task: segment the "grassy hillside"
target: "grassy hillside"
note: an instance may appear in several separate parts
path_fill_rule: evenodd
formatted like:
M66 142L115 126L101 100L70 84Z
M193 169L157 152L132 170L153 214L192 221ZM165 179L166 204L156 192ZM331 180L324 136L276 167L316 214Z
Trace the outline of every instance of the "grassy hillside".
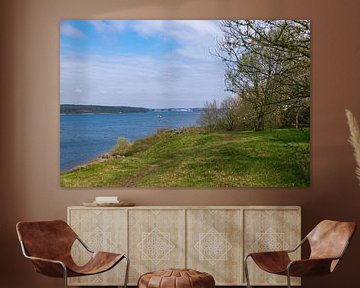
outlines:
M185 130L180 133L172 132L160 132L147 138L136 141L127 151L124 156L116 158L112 157L61 174L61 187L108 187L112 186L133 187L271 187L307 187L310 183L310 140L309 129L302 130L288 129L275 129L258 132L213 132L209 133L193 130Z

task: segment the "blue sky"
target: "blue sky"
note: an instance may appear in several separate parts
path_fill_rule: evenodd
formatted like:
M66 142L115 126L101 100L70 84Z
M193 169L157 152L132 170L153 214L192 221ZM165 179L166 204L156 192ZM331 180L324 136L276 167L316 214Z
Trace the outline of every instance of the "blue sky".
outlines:
M222 37L219 21L207 20L61 20L60 25L60 104L87 104L124 106L138 106L150 108L179 108L202 107L206 101L221 99L226 95L224 84L224 66L220 59L210 54L216 50L217 41Z

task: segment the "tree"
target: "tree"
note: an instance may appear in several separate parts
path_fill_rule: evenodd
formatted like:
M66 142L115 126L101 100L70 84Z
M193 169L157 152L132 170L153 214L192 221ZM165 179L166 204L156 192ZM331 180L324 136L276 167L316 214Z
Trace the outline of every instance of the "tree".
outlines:
M254 121L254 130L263 130L265 123L265 116L270 113L272 110L271 104L279 100L282 88L280 84L273 79L282 67L278 62L270 60L271 58L266 55L272 51L264 51L260 54L250 52L246 53L241 57L233 68L228 70L226 76L228 90L239 95L243 100L250 103L255 114Z
M242 99L237 95L227 97L218 104L214 99L212 102L206 102L199 119L199 124L210 131L217 131L225 129L229 131L240 130L249 130L254 120L254 112L247 102Z
M228 131L233 131L235 127L236 121L238 120L239 104L239 99L230 96L226 98L221 102L221 108L222 114L221 112L222 119Z
M224 20L222 26L224 37L219 43L219 48L215 55L220 57L226 65L225 82L227 90L232 92L250 103L256 114L254 121L254 130L263 130L265 123L266 115L272 113L276 110L281 112L283 107L298 107L296 120L300 118L301 111L305 111L309 104L310 90L310 22L306 20Z
M218 107L216 100L214 100L211 102L206 101L202 110L198 123L210 131L214 131L218 129L220 122L220 110Z

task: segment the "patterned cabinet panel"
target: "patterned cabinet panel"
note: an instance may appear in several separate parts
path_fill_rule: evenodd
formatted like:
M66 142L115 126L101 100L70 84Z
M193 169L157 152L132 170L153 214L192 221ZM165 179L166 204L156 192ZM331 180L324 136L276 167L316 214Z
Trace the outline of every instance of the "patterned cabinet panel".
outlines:
M129 284L136 284L140 275L146 272L151 271L168 268L185 268L185 210L177 209L173 209L169 210L165 209L129 209L129 255L131 262L129 280Z
M243 257L242 248L242 233L242 210L227 210L215 209L213 210L207 209L205 210L187 210L187 266L196 270L208 272L214 276L217 285L238 285L242 283L242 261Z
M69 224L89 248L94 251L103 251L121 253L127 253L127 213L126 209L95 209L69 209L68 214L68 220ZM92 276L79 277L69 278L69 285L94 285L98 286L109 285L122 285L124 280L125 268L125 261L121 261L117 266L110 271ZM72 254L75 261L80 264L86 263L89 258L89 253L76 241L72 250Z
M300 242L301 234L300 227L300 209L270 209L265 208L263 209L246 209L244 212L244 256L252 252L256 252L276 250L283 250L295 248ZM257 267L251 259L249 259L249 271L250 281L252 285L286 285L286 277L272 274L264 272ZM297 252L293 253L292 258L300 259L301 255L300 248ZM292 278L292 284L298 285L301 283L299 278Z
M245 285L245 279L243 273L243 257L251 252L294 248L300 241L300 227L301 212L300 207L267 206L261 207L256 206L196 207L188 206L186 207L142 207L120 208L98 208L68 207L68 222L90 248L94 250L109 251L128 254L130 258L129 285L136 285L140 275L147 272L167 268L191 268L201 271L208 272L214 276L217 285ZM125 260L116 267L105 273L87 277L71 278L69 284L74 285L99 286L122 285L125 272ZM286 284L286 277L278 276L261 271L250 259L249 268L251 284L256 285L278 286ZM72 251L75 261L80 264L85 263L90 255L76 242ZM300 259L300 250L292 257ZM294 279L292 284L299 285L301 281Z

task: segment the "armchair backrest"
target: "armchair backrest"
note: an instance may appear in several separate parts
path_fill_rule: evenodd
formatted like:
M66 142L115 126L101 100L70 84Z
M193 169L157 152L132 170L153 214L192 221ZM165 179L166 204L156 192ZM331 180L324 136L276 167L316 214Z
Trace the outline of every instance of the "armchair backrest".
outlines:
M319 223L307 236L310 245L311 251L310 258L337 258L342 256L346 249L348 244L352 237L355 231L356 227L356 222L341 222L328 220L324 220Z
M69 257L71 252L71 248L77 236L67 223L61 220L55 220L53 221L27 222L21 222L17 223L16 228L19 240L23 243L27 253L31 256L36 257L61 260Z

